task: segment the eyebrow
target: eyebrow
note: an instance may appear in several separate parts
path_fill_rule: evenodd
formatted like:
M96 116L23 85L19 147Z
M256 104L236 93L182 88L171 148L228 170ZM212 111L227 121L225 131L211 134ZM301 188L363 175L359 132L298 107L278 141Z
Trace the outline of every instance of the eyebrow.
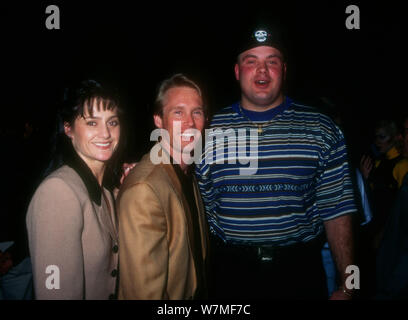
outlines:
M82 117L86 120L88 119L92 120L97 119L103 119L100 117L90 116L84 117L86 116ZM111 116L107 119L108 121L114 118L116 118L119 116L117 115L113 115Z
M181 109L185 109L185 107L183 106L177 105L169 108L171 109L169 110ZM193 107L193 110L200 109L204 109L204 107L200 105L200 106Z
M245 55L242 59L242 61L243 61L250 58L254 58L258 59L259 57L255 55L251 54L249 54ZM282 56L278 54L272 54L268 56L267 55L266 59L274 58L278 58L282 59Z

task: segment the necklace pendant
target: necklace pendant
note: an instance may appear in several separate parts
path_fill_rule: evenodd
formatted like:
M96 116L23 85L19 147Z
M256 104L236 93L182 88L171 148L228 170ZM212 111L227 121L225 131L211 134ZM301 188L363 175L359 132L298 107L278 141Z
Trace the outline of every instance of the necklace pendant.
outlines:
M258 134L262 134L263 132L263 130L261 126L258 126Z

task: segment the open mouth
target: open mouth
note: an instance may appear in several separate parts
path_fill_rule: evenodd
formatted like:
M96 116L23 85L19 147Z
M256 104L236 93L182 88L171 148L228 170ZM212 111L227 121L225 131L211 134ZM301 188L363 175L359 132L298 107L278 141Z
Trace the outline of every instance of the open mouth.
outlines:
M107 142L105 143L94 143L94 145L101 149L108 149L110 146L112 142Z
M270 82L269 80L261 79L259 80L255 80L255 86L259 88L264 88L268 87Z
M190 141L191 139L195 137L194 133L182 133L181 136L183 141Z

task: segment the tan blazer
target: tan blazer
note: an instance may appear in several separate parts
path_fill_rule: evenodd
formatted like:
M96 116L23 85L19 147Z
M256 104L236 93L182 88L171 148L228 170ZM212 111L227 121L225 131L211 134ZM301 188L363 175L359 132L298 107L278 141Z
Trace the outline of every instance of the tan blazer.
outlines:
M208 235L203 206L196 183L194 192L199 215L200 230L193 230L190 212L187 201L182 193L182 188L172 164L160 164L154 165L150 160L149 154L146 154L128 176L122 185L117 198L117 205L119 221L120 267L119 299L191 299L195 297L198 282L201 276L205 277L208 240ZM202 245L203 256L199 257L193 249L194 245L194 237L193 232L199 232ZM198 262L202 264L203 275L197 275Z
M33 268L35 292L37 299L110 299L115 292L117 273L118 255L116 246L118 238L114 210L114 201L108 191L104 189L108 204L102 199L100 206L91 199L86 186L84 182L75 170L67 166L64 166L54 172L43 181L36 191L29 206L26 219L29 239L29 246ZM57 266L59 270L59 289L49 289L51 277L57 276L54 270L45 270L50 265Z

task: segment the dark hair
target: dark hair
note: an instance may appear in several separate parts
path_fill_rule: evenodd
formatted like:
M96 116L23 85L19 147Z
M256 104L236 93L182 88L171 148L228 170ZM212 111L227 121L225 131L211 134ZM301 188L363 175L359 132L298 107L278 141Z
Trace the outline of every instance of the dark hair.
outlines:
M396 123L397 122L392 119L379 119L375 124L375 130L382 129L384 129L388 134L394 138L398 135L399 132L398 127Z
M100 83L94 80L85 80L71 87L65 89L63 100L58 110L58 114L63 126L67 121L71 126L79 115L82 117L87 113L93 116L93 106L95 101L98 106L102 106L103 110L112 110L117 107L119 112L120 112L119 96L116 89L101 85Z
M121 125L121 132L119 144L113 156L107 163L104 176L104 185L112 187L118 184L122 170L123 157L126 135L123 134L125 125L123 115L124 111L120 101L119 95L117 90L94 80L89 79L80 82L69 87L64 90L64 97L58 107L57 114L56 129L53 137L51 155L51 160L45 172L45 176L68 162L76 156L76 152L69 137L65 134L64 126L67 122L72 127L77 117L83 117L87 114L92 116L95 103L98 109L107 110L117 109L119 118Z
M202 95L202 92L200 88L194 81L190 79L186 76L180 73L175 75L161 82L160 86L159 86L154 105L153 112L154 115L158 115L162 117L163 115L164 99L167 92L172 88L185 87L191 88L197 91L197 92L203 101L203 105L204 113L207 114L206 104L204 103L204 99Z

